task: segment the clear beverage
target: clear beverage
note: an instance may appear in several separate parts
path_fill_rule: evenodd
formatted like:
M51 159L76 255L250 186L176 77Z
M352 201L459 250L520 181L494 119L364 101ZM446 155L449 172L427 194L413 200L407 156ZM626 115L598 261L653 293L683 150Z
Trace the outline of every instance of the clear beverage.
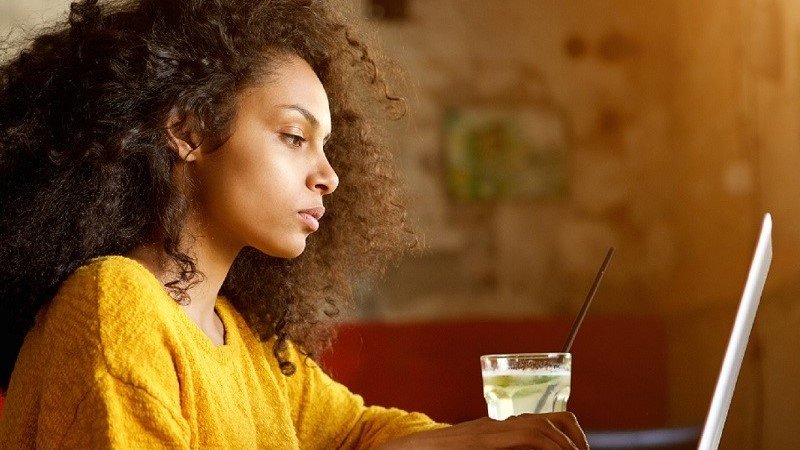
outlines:
M489 355L481 357L484 392L489 417L498 420L503 420L511 416L526 413L540 413L565 411L570 392L571 370L571 358L569 354L535 354Z
M500 420L523 413L535 413L565 411L570 390L570 373L563 371L558 372L529 370L510 370L502 372L491 372L483 374L484 394L487 404L489 417Z

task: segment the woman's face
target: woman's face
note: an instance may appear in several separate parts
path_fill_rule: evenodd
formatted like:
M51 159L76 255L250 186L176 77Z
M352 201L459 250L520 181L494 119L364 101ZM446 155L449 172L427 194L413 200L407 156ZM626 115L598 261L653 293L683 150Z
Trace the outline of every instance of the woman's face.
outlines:
M331 133L331 120L327 95L320 81L310 66L301 58L289 57L275 69L270 76L241 94L230 138L218 149L207 153L202 147L191 155L188 166L193 184L193 216L197 222L201 238L218 250L236 253L245 246L251 246L271 256L287 258L296 257L304 251L306 238L318 228L324 196L333 192L338 184L338 178L324 154L324 145Z

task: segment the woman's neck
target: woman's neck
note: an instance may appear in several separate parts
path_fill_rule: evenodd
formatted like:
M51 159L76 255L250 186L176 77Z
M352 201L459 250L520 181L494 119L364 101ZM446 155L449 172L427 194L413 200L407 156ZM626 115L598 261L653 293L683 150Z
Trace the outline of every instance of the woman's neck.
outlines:
M182 307L187 314L217 345L222 345L224 338L224 330L221 321L214 310L220 289L235 258L237 252L227 251L215 245L213 238L197 233L192 233L191 248L191 255L195 260L197 270L203 274L198 283L194 285L186 291L189 301ZM150 242L136 247L130 252L126 256L139 262L153 274L164 285L178 278L179 273L175 264L166 254L160 242ZM190 233L194 227L190 225L189 229Z

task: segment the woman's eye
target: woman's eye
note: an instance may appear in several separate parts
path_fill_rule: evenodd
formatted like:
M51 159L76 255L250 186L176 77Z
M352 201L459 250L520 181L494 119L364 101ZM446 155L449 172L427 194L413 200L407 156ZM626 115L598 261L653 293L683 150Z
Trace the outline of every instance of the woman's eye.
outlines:
M282 137L286 143L293 147L299 147L306 141L303 137L296 135L288 133L282 133Z

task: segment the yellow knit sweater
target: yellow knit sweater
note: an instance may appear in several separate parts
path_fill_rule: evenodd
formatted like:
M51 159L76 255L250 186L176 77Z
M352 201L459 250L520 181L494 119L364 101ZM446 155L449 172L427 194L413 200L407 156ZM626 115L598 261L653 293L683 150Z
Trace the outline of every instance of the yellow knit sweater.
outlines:
M25 340L11 380L0 425L0 448L227 448L238 449L265 448L295 449L370 448L392 438L441 426L421 414L364 405L362 399L328 377L318 366L289 349L298 371L291 377L282 376L271 353L271 342L261 343L229 302L220 297L215 308L225 327L225 344L217 347L167 294L158 280L145 268L133 260L119 256L97 258L70 276L47 308L42 310Z

